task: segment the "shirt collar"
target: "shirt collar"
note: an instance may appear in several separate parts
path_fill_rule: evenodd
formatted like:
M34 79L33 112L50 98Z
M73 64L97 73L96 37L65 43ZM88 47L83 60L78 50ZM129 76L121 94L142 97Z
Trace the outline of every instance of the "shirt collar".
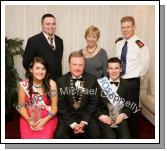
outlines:
M109 82L120 82L120 78L119 78L115 81L114 81L110 78L109 77Z
M47 40L49 40L49 36L44 32L42 31L43 34ZM54 36L53 34L53 38L54 40Z
M74 79L82 78L82 75L78 77L75 77L73 74L72 77Z
M128 43L136 40L137 39L136 35L133 35L132 37L127 40L124 38L124 40L128 42Z

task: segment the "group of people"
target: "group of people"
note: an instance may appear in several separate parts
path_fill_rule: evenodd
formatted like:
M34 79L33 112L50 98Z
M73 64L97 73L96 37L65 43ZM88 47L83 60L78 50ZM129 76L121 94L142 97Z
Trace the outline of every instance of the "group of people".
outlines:
M87 44L87 46L78 51L73 51L69 56L69 72L63 75L62 74L62 65L61 63L63 55L63 40L55 34L56 28L56 18L51 14L46 14L42 16L41 21L42 32L28 39L28 40L23 57L23 65L26 70L26 79L19 82L18 101L17 111L21 114L20 125L21 138L59 138L57 139L74 138L78 136L85 138L109 138L113 139L118 138L135 138L137 130L137 114L132 110L131 105L135 103L138 108L139 101L140 81L140 77L147 73L149 65L149 51L147 45L134 34L135 30L135 19L131 16L126 16L121 19L121 31L123 36L115 40L116 48L116 55L109 59L106 51L98 45L98 40L100 36L100 32L98 28L94 26L90 26L85 32L85 37ZM118 113L115 117L111 117L111 110Z

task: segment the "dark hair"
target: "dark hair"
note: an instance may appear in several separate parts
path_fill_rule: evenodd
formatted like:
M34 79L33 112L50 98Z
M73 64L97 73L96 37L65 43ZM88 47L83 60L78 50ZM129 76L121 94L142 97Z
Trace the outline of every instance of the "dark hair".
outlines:
M132 22L133 27L135 25L135 21L133 17L134 16L125 16L121 19L121 23L128 21L128 22Z
M42 24L45 18L48 17L53 17L55 20L55 17L51 14L44 14L41 19L41 24Z
M80 58L81 57L85 59L85 57L82 51L82 50L78 51L75 51L71 52L69 56L69 60L68 60L70 64L70 62L72 57L79 57Z
M39 57L34 57L31 63L30 64L30 65L27 71L25 76L29 79L29 89L28 87L29 91L30 99L31 99L33 91L33 87L32 89L33 83L33 75L31 71L29 70L32 69L35 63L41 63L43 66L44 64L44 66L46 70L46 74L43 80L44 89L44 93L46 93L48 98L50 99L50 96L48 95L50 90L50 80L49 82L50 78L49 71L47 63L45 60Z
M120 59L116 57L111 57L113 58L108 59L107 66L108 68L108 64L111 63L119 63L121 68L121 60Z

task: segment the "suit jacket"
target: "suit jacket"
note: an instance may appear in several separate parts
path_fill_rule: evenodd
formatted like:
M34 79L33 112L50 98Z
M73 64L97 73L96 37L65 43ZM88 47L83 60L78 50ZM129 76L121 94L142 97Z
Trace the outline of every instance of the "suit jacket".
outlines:
M117 93L120 97L121 98L125 99L125 101L132 101L132 88L131 84L127 81L123 79L120 78L120 82L119 86L117 90ZM99 117L101 115L109 115L109 112L107 104L109 103L109 99L108 101L107 97L101 97L103 96L104 96L104 92L101 91L101 87L99 85L98 89L98 93L101 94L102 92L102 95L100 96L100 100L97 112L96 111L96 116ZM131 114L131 109L124 104L124 106L120 111L120 113L125 113L129 118Z
M95 77L87 73L85 73L83 74L84 82L84 88L87 88L85 89L93 91L96 93L84 93L82 99L80 107L78 110L74 110L73 105L72 97L71 93L62 93L62 90L65 90L65 88L69 89L70 87L70 80L71 74L69 71L68 73L61 77L55 82L57 82L58 90L58 97L59 95L58 102L58 118L60 118L68 125L69 125L76 121L84 121L89 122L89 121L91 118L97 107L98 103L98 96L96 92L97 90L97 82Z
M54 34L56 47L55 53L53 53L50 47L48 42L42 32L28 39L27 43L23 57L23 65L26 70L27 70L31 62L34 57L41 57L47 62L49 69L51 77L54 80L62 75L62 64L63 46L63 40L59 37L55 35Z

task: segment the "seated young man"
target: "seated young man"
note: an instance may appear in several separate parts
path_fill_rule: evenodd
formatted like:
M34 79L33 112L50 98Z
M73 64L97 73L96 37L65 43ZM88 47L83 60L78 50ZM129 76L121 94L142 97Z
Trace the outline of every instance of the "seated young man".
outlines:
M127 119L130 118L131 108L131 92L132 88L129 82L125 80L120 78L120 74L122 70L121 67L121 62L118 58L114 57L115 58L110 58L108 61L107 67L108 77L104 77L100 79L98 79L100 95L100 103L97 111L96 114L99 120L99 126L101 130L101 131L102 138L115 139L113 138L127 139L131 138L130 131L129 131ZM115 111L115 118L110 117ZM117 111L117 116L116 114Z

